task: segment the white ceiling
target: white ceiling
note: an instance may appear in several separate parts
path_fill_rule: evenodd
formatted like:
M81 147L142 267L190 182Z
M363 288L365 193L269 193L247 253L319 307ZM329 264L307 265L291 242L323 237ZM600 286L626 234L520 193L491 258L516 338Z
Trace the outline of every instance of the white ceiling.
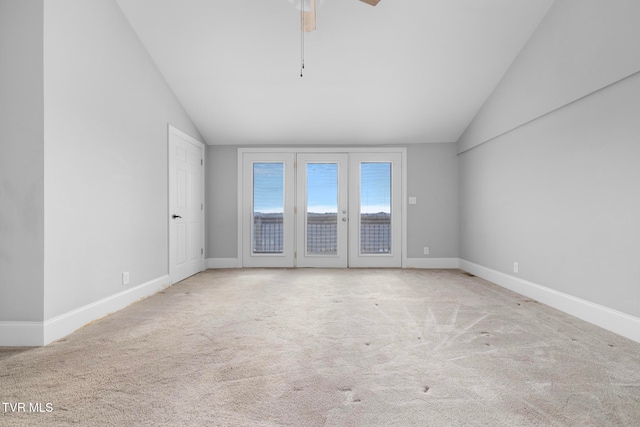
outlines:
M372 7L356 0L320 0L317 9L317 30L305 36L305 77L300 77L300 15L293 0L116 0L168 82L208 144L396 144L457 141L548 10L554 0L382 0L378 6Z

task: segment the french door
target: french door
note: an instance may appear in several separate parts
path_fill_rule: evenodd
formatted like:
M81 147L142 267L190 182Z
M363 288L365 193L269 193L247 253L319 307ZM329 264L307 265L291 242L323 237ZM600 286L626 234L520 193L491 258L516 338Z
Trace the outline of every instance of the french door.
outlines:
M243 207L242 211L243 233L243 265L247 267L293 267L295 254L294 236L295 182L295 153L245 153L243 160Z
M401 195L402 191L402 158L400 153L357 153L350 156L350 179L349 190L350 212L349 243L349 267L402 267L402 213Z
M301 153L297 155L296 238L296 266L301 267L348 267L348 177L347 173L348 161L348 154L334 154L330 153L322 154Z
M243 200L242 204L243 240L243 265L249 267L400 267L402 263L402 206L401 199L402 171L402 155L396 152L376 153L357 152L353 153L252 153L243 154Z

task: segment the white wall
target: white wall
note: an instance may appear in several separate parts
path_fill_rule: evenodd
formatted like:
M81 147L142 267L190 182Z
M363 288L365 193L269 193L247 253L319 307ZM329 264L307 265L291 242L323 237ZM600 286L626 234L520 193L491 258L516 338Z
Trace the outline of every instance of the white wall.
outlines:
M42 28L43 10L42 0L24 1L0 0L0 261L0 321L25 321L37 322L43 320L44 192L43 168L44 160L43 117L43 32Z
M171 91L114 0L58 0L44 3L45 240L45 261L44 320L50 319L123 291L121 272L130 271L131 288L168 274L167 147L167 123L171 124L196 138L200 135Z
M598 306L635 317L640 317L640 211L640 120L640 51L637 46L640 39L640 2L616 0L610 2L558 0L484 108L460 141L460 258L482 267L518 278L569 297L575 297ZM519 262L519 274L513 273L513 262ZM629 319L629 325L638 325L637 320ZM627 336L640 337L636 331Z
M407 172L408 194L418 198L418 204L408 206L408 258L458 258L458 230L457 161L455 144L409 144L407 148L408 166ZM207 205L208 211L207 258L227 259L237 257L237 146L209 146L207 152ZM430 246L430 253L427 257L423 253L423 246Z

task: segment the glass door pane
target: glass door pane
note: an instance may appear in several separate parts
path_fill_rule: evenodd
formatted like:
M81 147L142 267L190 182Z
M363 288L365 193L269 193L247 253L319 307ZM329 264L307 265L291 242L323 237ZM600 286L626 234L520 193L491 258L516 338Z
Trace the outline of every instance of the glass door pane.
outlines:
M306 254L311 255L337 255L338 221L338 163L307 163L307 189L306 212Z
M391 173L392 165L388 162L362 162L360 166L360 254L386 254L391 253L392 244L391 225Z
M257 163L253 163L253 227L252 250L254 254L266 254L283 253L284 232L283 228L284 206L284 163Z

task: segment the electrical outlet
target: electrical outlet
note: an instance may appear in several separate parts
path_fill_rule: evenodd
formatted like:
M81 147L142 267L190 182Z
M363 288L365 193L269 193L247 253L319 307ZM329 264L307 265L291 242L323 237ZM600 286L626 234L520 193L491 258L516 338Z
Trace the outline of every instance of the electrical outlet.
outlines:
M513 265L513 269L514 273L518 273L519 271L519 266L518 262L514 262Z
M428 255L429 253L429 247L424 247L424 255Z
M122 285L124 286L129 284L130 283L130 279L129 272L123 272L122 275Z

